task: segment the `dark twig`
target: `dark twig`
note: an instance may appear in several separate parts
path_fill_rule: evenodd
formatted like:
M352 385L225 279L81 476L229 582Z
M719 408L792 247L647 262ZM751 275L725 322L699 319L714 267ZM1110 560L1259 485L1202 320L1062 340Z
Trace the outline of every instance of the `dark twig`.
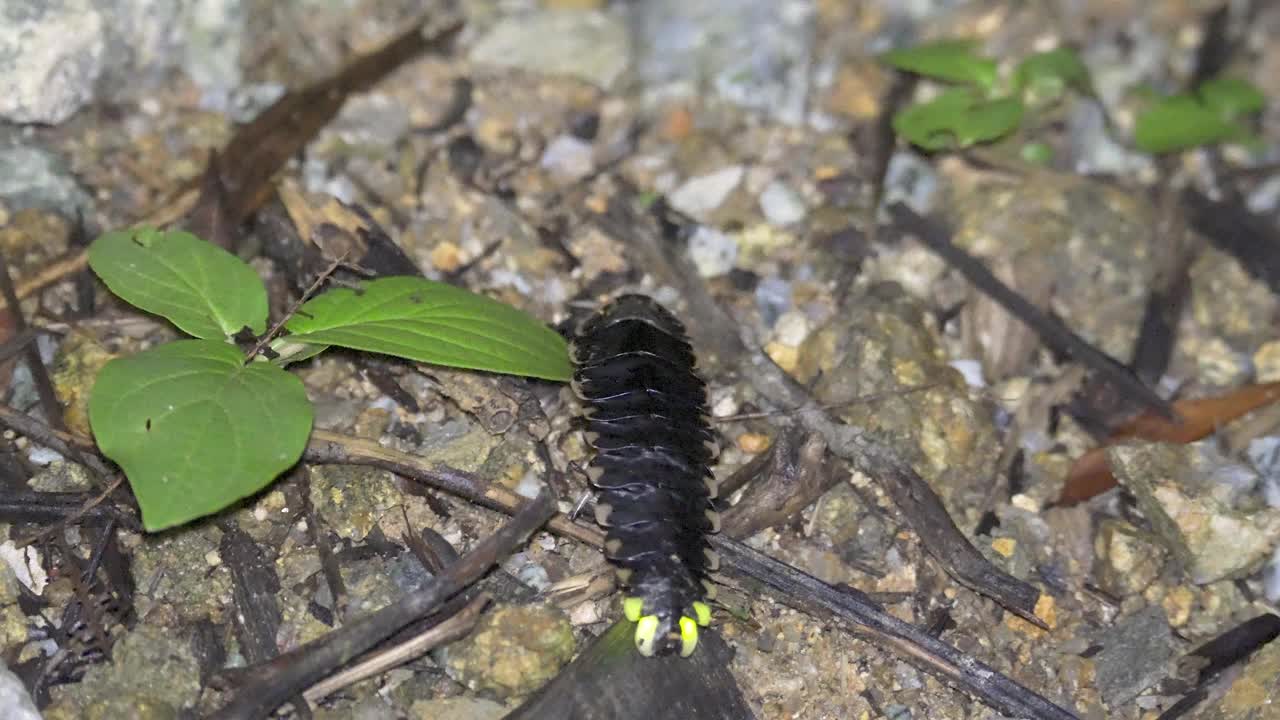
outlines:
M96 449L91 441L52 427L7 405L0 405L0 425L55 451L87 467L104 481L115 473L96 453Z
M528 503L505 525L421 589L380 610L355 620L325 636L281 657L270 672L243 688L231 702L211 717L220 720L259 718L266 716L289 698L298 694L417 619L433 613L442 603L476 581L549 519L555 509L550 497L545 493Z
M315 430L303 457L304 462L319 464L350 464L377 467L423 483L491 509L512 513L523 504L523 497L496 484L487 482L465 471L429 463L418 457L384 447L373 441L320 430ZM596 529L574 524L562 515L557 515L548 522L549 529L562 535L599 547L603 546L603 533Z
M343 253L340 257L333 259L325 269L320 273L306 290L257 342L251 350L246 354L245 363L250 362L267 345L274 339L286 322L294 316L300 307L318 291L320 287L345 261L346 253Z
M25 358L30 372L48 424L57 430L65 430L61 407L36 343L31 343L24 347ZM21 335L28 327L9 270L7 261L0 255L0 290L11 314L15 335Z
M1248 620L1207 642L1184 657L1183 662L1191 661L1205 664L1199 670L1194 688L1161 715L1158 720L1174 720L1190 712L1210 695L1225 670L1249 658L1256 650L1280 637L1280 616L1268 612Z
M1063 323L1040 310L1002 282L979 260L950 242L948 230L939 222L919 215L902 203L895 203L888 208L896 229L905 234L910 234L958 271L977 288L998 303L1008 312L1036 332L1047 346L1065 354L1107 378L1116 389L1132 397L1137 402L1172 420L1178 419L1176 413L1168 403L1131 373L1124 365L1081 338Z
M765 528L780 525L801 512L836 483L839 478L824 461L827 449L825 440L819 435L812 434L807 437L796 428L789 428L774 441L768 470L761 481L750 485L741 500L722 514L723 530L731 537L746 538Z
M1076 716L1022 686L976 659L881 610L860 592L839 589L727 537L716 535L711 542L728 567L773 589L783 601L810 614L834 617L849 622L851 631L936 675L959 689L971 693L992 707L1010 716L1038 720L1074 720Z
M779 368L764 353L755 353L742 367L742 372L761 395L776 405L794 407L809 403L813 409L798 413L795 418L803 427L824 437L833 453L847 460L856 468L876 480L889 494L917 534L927 551L939 561L950 575L967 587L993 598L1007 609L1034 624L1043 627L1043 622L1034 613L1040 592L1034 587L1005 573L986 560L968 541L951 520L940 500L925 480L889 448L854 426L842 423L816 407L806 389Z

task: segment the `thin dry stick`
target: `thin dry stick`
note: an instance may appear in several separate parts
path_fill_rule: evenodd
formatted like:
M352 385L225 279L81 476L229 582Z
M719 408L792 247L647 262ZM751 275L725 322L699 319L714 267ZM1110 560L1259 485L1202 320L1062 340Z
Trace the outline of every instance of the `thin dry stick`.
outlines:
M379 610L351 621L340 628L275 660L262 675L240 690L232 701L211 716L216 720L242 720L265 717L285 702L411 623L438 610L441 604L475 582L543 525L554 509L551 497L545 493L527 503L504 525L422 588Z
M310 299L323 283L345 260L347 253L343 253L343 255L332 261L328 267L321 273L317 277L301 296L292 305L288 310L255 345L247 354L245 358L246 363L252 360L277 334L286 322L294 316L303 303Z
M313 430L309 444L304 452L303 461L317 464L351 464L377 467L440 489L486 507L510 514L525 504L527 500L495 483L491 483L461 470L432 464L419 457L384 447L372 441L322 430ZM548 528L560 535L578 540L598 548L603 546L604 534L594 528L573 523L565 515L557 513L548 523Z
M16 542L17 548L23 548L46 536L54 533L73 524L108 498L122 483L124 479L123 474L117 474L108 486L98 495L88 500L78 509L63 519L41 530L26 538Z
M465 636L476 624L483 609L492 599L487 593L480 593L461 610L450 618L395 646L374 654L362 661L343 670L308 688L302 695L311 705L343 688L382 673L420 656L431 649Z

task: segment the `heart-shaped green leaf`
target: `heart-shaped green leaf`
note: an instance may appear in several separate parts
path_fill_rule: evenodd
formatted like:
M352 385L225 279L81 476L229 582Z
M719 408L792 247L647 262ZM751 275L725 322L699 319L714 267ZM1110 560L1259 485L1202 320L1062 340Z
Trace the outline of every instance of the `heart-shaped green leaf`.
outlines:
M219 339L234 335L246 327L255 334L264 333L267 315L267 297L262 281L252 268L230 253L189 233L179 231L165 232L148 228L107 233L94 240L89 250L89 264L112 292L138 308L165 317L186 333L200 338Z
M300 379L267 362L244 363L242 354L234 345L212 340L184 340L162 345L130 357L112 360L100 372L91 395L89 411L92 428L100 450L123 468L142 510L143 525L152 532L208 515L260 490L297 461L305 447L312 425L312 408Z
M1019 99L1011 97L986 100L969 88L955 88L942 93L931 101L910 106L895 115L893 125L895 132L917 146L930 151L961 148L1002 138L1017 129L1025 108Z
M398 356L421 362L565 381L572 375L565 340L539 320L515 308L456 287L418 277L390 277L366 282L359 290L341 289L330 291L304 304L286 326L291 342L338 346Z
M943 81L972 84L987 90L993 88L997 79L997 64L994 60L977 55L978 42L973 40L945 40L937 42L889 51L881 56L886 63L898 69Z

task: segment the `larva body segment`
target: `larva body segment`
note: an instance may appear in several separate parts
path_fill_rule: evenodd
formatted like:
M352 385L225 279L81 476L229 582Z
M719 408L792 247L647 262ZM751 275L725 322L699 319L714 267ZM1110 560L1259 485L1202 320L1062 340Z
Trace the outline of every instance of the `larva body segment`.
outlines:
M599 493L596 518L607 530L606 553L630 589L624 605L629 619L637 622L636 645L644 655L693 652L697 639L697 626L709 622L710 610L701 600L706 594L707 575L715 561L705 536L720 524L709 503L713 484L709 466L719 450L707 422L706 386L695 372L695 357L683 326L670 312L645 295L621 295L583 324L571 346L571 356L577 367L572 387L584 402L586 437L597 452L587 471Z

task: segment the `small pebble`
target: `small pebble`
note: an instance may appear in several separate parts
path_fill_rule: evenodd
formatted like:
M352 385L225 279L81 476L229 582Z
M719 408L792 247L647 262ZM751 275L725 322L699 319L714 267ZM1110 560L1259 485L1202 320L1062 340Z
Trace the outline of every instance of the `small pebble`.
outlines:
M738 413L740 406L732 388L724 388L718 391L712 390L712 413L714 417L719 418L729 417Z
M590 143L572 135L560 135L549 143L543 153L540 163L543 168L566 180L575 180L590 174L594 167L594 150Z
M798 368L799 362L799 350L795 346L785 345L775 341L767 344L764 350L774 362L785 371L792 373Z
M668 198L673 207L693 217L701 219L720 207L732 192L742 181L745 171L741 165L734 165L709 174L691 178L678 187Z
M449 241L440 242L431 252L430 257L432 264L436 269L446 273L453 272L462 266L461 251L457 245Z
M570 623L574 626L580 626L591 625L601 621L601 616L596 602L592 601L588 601L579 604L572 609L569 614Z
M744 433L739 435L736 442L739 448L744 452L752 454L757 454L768 449L771 443L769 436L759 433Z
M734 238L713 228L700 225L689 240L689 255L702 277L716 277L724 275L732 269L738 257L738 244Z
M807 318L803 312L793 310L785 313L779 317L774 327L774 338L777 342L794 347L801 346L810 333L810 326Z
M980 361L969 359L958 359L950 362L950 365L959 372L964 378L968 386L975 388L984 388L986 384L983 374L982 366Z
M1007 558L1012 556L1016 548L1016 540L1012 538L1003 537L994 539L990 544L993 550L1002 556Z
M778 181L774 181L767 185L759 197L760 207L766 218L770 223L776 226L786 226L799 222L805 218L806 209L800 197L787 186Z
M205 554L204 558L207 564L211 567L217 567L223 562L219 552L216 550L211 550Z

